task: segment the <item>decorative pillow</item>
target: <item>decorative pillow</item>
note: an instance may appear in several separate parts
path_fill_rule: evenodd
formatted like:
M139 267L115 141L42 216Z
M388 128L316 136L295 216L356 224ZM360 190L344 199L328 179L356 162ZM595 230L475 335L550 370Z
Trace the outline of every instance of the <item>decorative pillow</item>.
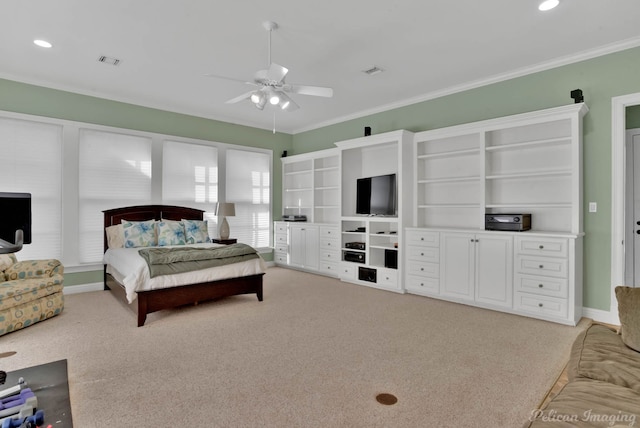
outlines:
M157 230L158 244L159 246L178 245L185 245L185 232L183 223L179 221L161 220L156 224Z
M4 271L14 264L17 263L17 259L15 255L13 253L9 254L0 254L0 282L5 282L7 279Z
M106 228L106 232L108 248L124 248L124 232L122 224L117 225L110 226Z
M635 288L624 286L617 286L615 289L616 296L618 303L618 309L621 328L622 341L630 348L640 352L640 288Z
M187 244L202 243L211 242L210 238L208 234L208 226L207 221L195 220L190 220L182 219L184 226Z
M148 247L157 245L155 226L156 220L140 221L129 221L123 220L122 223L124 234L124 248L141 247Z

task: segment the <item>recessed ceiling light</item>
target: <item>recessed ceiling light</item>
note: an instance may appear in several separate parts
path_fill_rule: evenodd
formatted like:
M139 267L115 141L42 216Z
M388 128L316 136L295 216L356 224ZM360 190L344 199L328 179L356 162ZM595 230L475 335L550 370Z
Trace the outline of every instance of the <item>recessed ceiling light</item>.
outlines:
M541 11L546 11L550 10L554 8L559 5L559 0L546 0L541 3L540 4L538 8Z
M45 48L51 48L52 46L53 45L49 42L44 40L38 39L37 39L32 42L36 45Z

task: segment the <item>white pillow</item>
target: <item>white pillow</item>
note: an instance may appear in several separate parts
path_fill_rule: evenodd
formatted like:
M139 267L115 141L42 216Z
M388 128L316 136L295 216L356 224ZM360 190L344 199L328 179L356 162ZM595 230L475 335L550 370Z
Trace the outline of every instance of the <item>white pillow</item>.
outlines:
M157 242L155 226L156 220L140 221L132 221L122 220L122 224L124 233L124 248L141 247L157 246Z
M109 248L124 248L124 232L122 224L116 224L118 225L113 225L106 228L107 244Z

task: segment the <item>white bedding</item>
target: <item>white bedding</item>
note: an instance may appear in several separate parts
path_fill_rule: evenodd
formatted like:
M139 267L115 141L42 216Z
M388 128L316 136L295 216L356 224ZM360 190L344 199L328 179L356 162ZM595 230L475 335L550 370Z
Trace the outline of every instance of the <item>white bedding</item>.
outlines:
M266 272L266 265L261 257L238 263L195 271L171 275L164 275L151 278L148 267L144 259L138 253L139 248L116 248L105 251L103 262L107 265L106 270L111 275L119 282L125 286L127 299L130 304L136 299L136 292L205 282L252 275ZM189 244L188 247L213 247L220 246L219 244Z

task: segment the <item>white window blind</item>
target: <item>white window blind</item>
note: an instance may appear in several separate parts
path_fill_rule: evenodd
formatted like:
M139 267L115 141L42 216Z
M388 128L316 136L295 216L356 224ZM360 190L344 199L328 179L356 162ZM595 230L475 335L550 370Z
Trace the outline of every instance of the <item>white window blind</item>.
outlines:
M81 129L79 135L79 233L80 263L94 263L102 261L104 236L103 210L132 205L143 205L151 203L152 169L151 153L152 149L152 138L86 129Z
M229 149L226 153L226 175L225 186L226 202L234 202L236 215L232 217L227 217L230 227L232 238L237 238L238 242L242 242L257 248L270 246L270 183L271 173L270 168L271 160L269 154L249 151Z
M32 121L8 118L0 118L0 191L32 193L32 243L24 246L22 250L16 254L19 260L55 258L62 258L62 206L61 202L62 176L62 126ZM0 221L2 221L2 213L0 213Z
M216 237L217 219L214 214L218 196L218 151L217 147L172 141L165 141L163 145L162 192L163 203L200 209L205 211L204 219L208 220L209 237Z

